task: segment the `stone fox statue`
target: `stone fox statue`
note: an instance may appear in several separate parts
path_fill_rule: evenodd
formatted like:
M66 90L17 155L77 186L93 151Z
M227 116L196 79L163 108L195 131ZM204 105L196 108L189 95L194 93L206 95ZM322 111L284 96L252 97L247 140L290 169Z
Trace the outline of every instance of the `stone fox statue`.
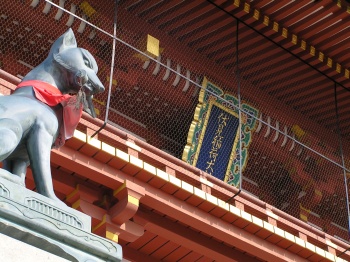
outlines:
M92 96L105 90L97 75L98 67L94 58L86 49L78 48L73 31L70 29L53 43L47 58L25 76L12 95L0 97L0 159L3 163L2 177L23 185L27 168L30 163L36 187L37 192L54 200L58 200L54 193L51 175L50 162L50 152L52 147L61 147L65 140L71 137L80 118L83 109L95 118L95 113L92 101ZM72 96L69 94L77 94Z

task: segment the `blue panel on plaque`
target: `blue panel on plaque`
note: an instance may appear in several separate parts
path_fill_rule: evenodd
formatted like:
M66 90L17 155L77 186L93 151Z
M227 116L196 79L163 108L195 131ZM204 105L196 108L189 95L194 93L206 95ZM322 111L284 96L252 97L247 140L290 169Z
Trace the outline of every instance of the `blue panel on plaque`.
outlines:
M209 115L205 131L196 165L200 169L211 175L216 177L221 180L224 179L228 166L231 154L234 149L235 152L235 139L237 135L237 131L239 126L239 119L235 116L213 104L212 108L208 111Z

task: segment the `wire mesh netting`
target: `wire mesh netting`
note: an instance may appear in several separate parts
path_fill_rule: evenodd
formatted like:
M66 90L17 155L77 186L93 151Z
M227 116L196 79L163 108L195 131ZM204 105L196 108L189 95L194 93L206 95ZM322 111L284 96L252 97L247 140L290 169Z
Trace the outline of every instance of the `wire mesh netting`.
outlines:
M95 97L94 102L99 118L177 157L182 158L193 122L197 118L197 123L204 124L209 108L229 108L229 112L244 128L231 131L241 130L241 136L231 138L236 148L230 156L235 156L229 161L235 169L215 176L222 180L231 181L237 178L243 180L233 183L262 200L333 235L347 239L347 185L343 181L350 168L349 125L349 91L341 86L336 86L334 82L287 51L207 1L82 1L78 0L54 1L7 1L0 3L0 40L0 68L21 78L46 57L53 41L70 27L74 30L79 46L89 50L96 59L99 66L99 77L109 90ZM211 82L210 99L205 101L201 86ZM227 7L230 3L224 0L220 7ZM204 170L209 173L211 166L206 164ZM200 139L200 132L193 133L196 139ZM203 125L196 125L197 131L203 129ZM209 106L211 98L217 103ZM337 101L339 115L335 114ZM191 159L194 164L198 159Z
M241 97L260 110L259 120L249 151L250 155L248 164L243 173L242 189L247 191L286 212L325 231L347 239L347 195L345 189L342 162L341 146L339 142L334 87L335 83L288 52L251 29L242 25L239 35L239 65L241 73ZM249 45L243 45L245 38L256 39Z
M86 20L94 22L98 18L98 25L102 30L113 33L113 22L106 22L109 20L113 21L114 11L110 11L110 4L100 5L98 12L91 7L82 5L79 1L62 1L54 3L42 1L3 1L0 6L1 8L1 25L0 32L1 38L0 51L1 69L17 77L22 78L32 69L38 65L47 57L52 44L61 35L66 32L68 28L72 28L76 38L79 47L89 50L95 58L99 67L99 71L98 76L104 85L108 86L109 75L112 55L112 43L113 39L94 26L89 25ZM99 110L99 104L106 105L107 94L106 92L95 97L96 111L102 119L106 110ZM110 12L104 12L102 19L99 13L108 9Z
M350 121L349 117L350 115L349 108L350 90L342 87L336 84L336 95L337 101L336 99L337 105L336 103L338 115L336 119L332 117L329 112L326 112L327 116L330 121L327 127L331 127L339 123L339 133L341 137L341 142L343 146L342 148L344 157L345 166L349 172L350 166L349 158L350 152L350 148L349 144L350 136Z
M232 69L227 69L213 62L206 56L198 52L189 45L185 45L180 41L194 39L193 34L185 35L181 32L188 29L185 23L172 24L157 16L152 17L152 10L146 10L139 15L133 12L137 9L148 6L147 1L139 1L135 5L127 6L128 2L122 2L118 5L117 18L118 29L116 36L139 50L136 50L122 43L118 43L116 49L116 66L113 77L116 84L112 90L111 102L110 106L109 123L126 129L132 132L141 139L180 158L186 141L189 127L193 119L193 112L197 105L200 88L204 76L214 80L222 87L228 90L231 83L236 82ZM148 36L159 40L159 55L153 60L139 52L146 52ZM233 50L235 46L235 39L233 38L228 40ZM169 20L174 21L179 18L170 18L173 14L169 13ZM208 11L208 15L214 12L215 7ZM180 3L176 8L185 8ZM167 3L159 3L159 8ZM232 26L236 22L231 18ZM194 30L200 35L201 30ZM234 60L234 52L230 55ZM150 23L144 23L148 18ZM157 27L151 25L156 22ZM220 30L218 24L216 30ZM182 16L186 18L186 13Z

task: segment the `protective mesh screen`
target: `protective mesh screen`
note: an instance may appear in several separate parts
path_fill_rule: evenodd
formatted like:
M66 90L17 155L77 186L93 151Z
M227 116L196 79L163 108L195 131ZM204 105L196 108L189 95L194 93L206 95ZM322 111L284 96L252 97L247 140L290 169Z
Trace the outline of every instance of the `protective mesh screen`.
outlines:
M1 69L17 77L22 78L33 68L40 64L47 56L51 46L56 39L64 33L68 28L72 28L76 38L79 47L85 48L91 52L95 58L99 67L98 77L107 88L110 71L112 54L112 38L94 27L74 16L75 15L96 24L100 28L109 33L113 33L114 4L106 2L93 6L84 6L82 1L54 1L53 3L42 1L2 1L0 5L1 9L0 48L0 53ZM102 94L96 95L95 100L98 116L103 120L105 111L100 109L98 105L106 105L107 95L107 91ZM58 8L54 4L58 5L66 10ZM65 12L69 10L72 14Z
M198 39L203 34L203 30L209 24L196 25L196 27L186 24L186 18L191 10L184 11L180 18L175 15L176 10L186 10L187 5L171 3L174 7L167 11L168 15L160 16L158 10L170 5L168 1L162 1L156 2L157 12L150 7L150 3L146 1L123 1L118 4L117 17L118 28L116 36L139 50L138 51L122 43L118 43L116 49L116 64L113 77L116 84L112 90L110 113L108 117L109 123L125 128L147 142L180 158L185 145L189 128L193 118L193 113L198 101L199 90L204 77L210 78L224 89L229 90L235 81L232 68L226 68L218 62L213 62L212 57L220 52L215 45L207 46L202 44L199 48L196 44ZM155 61L141 55L140 51L146 52L148 34L159 40L160 54ZM234 62L235 36L225 41L231 47L228 53L230 61ZM217 14L214 7L207 8L207 15L215 15L214 21L219 21L223 15ZM220 25L215 23L211 26L214 34L221 30ZM198 1L195 5L208 6L205 2ZM235 20L230 17L231 27L235 28ZM202 52L197 52L200 47Z
M307 65L296 57L243 24L207 1L135 1L131 0L117 1L80 0L52 1L15 1L5 0L0 3L0 68L11 74L22 78L34 67L44 60L53 41L71 27L75 34L79 46L89 50L96 59L99 66L99 77L107 89L104 93L96 96L94 102L99 118L181 159L188 138L188 133L198 105L202 83L206 80L220 88L213 95L220 104L224 104L237 113L239 93L241 98L242 115L237 117L242 125L250 121L256 123L249 127L250 136L238 144L236 156L240 156L240 149L245 155L245 161L239 162L238 174L242 172L241 188L266 202L331 234L347 240L347 210L344 171L338 135L335 96L338 100L339 122L345 162L348 169L350 156L348 91L340 86L335 87L334 82ZM114 21L116 21L115 59L111 75ZM228 11L232 1L215 1ZM152 44L159 42L159 55L152 54ZM218 179L227 179L225 174L221 174ZM228 179L234 179L235 175L230 174ZM109 91L110 104L107 109ZM83 19L72 16L68 11Z
M336 119L335 84L327 78L288 52L247 27L242 25L239 32L239 65L241 73L241 97L260 110L259 120L249 150L249 161L243 172L243 178L242 189L251 193L263 200L294 216L322 229L331 234L339 235L345 239L347 238L347 223L346 196L343 171L341 167L342 161ZM243 44L249 39L249 44ZM346 122L342 121L345 129Z
M342 140L343 147L346 163L345 162L345 166L349 171L350 167L350 163L348 157L350 154L350 148L349 144L350 138L350 120L349 116L350 116L349 108L350 94L350 90L337 85L336 90L337 103L339 128ZM332 122L330 122L328 126L335 125L337 120L337 119L329 117L330 118Z

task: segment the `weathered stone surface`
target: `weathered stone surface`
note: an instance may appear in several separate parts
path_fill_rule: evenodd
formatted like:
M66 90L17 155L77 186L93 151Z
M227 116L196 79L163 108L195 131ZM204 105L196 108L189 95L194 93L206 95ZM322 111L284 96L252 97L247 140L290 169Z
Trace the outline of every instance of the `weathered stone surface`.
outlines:
M45 221L52 223L58 221L62 224L69 225L76 228L81 229L89 233L91 229L91 218L88 216L74 209L68 207L64 204L42 196L37 193L20 186L9 179L3 176L7 171L0 169L0 196L4 197L0 205L5 203L7 199L13 201L11 205L16 207L20 210L26 210L25 214L29 216L36 216L32 219L37 219L44 218ZM12 178L17 176L11 174Z
M80 212L48 198L36 193L5 179L0 176L0 233L28 244L50 253L69 260L70 261L88 261L92 262L113 261L122 261L122 250L120 245L91 233L91 221L90 217ZM1 256L0 251L0 261L2 261Z
M0 234L0 257L1 261L12 262L24 262L22 261L31 262L45 261L52 262L68 262L69 260L60 257L52 254L30 245L2 234Z

